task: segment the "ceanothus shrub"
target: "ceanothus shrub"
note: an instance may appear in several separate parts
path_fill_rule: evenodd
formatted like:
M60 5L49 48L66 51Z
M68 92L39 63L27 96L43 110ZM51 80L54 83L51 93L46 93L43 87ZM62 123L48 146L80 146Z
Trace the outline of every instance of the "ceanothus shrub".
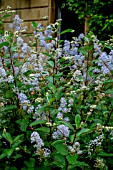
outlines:
M74 31L69 29L59 33L59 28L61 24L61 20L57 20L55 24L51 24L44 29L42 23L31 22L34 30L32 34L25 34L27 29L18 15L15 15L13 22L9 26L9 30L1 30L0 33L0 115L0 169L17 170L17 169L26 170L33 170L37 169L52 170L58 169L67 170L84 169L89 170L93 167L96 169L112 169L113 167L112 159L113 145L113 92L113 54L112 41L100 42L95 35L91 32L85 37L84 34L80 34L78 38L73 37L72 41L64 40L59 39L59 34L63 34ZM4 19L9 16L12 11L8 8L1 18L1 25ZM104 50L110 48L109 53Z

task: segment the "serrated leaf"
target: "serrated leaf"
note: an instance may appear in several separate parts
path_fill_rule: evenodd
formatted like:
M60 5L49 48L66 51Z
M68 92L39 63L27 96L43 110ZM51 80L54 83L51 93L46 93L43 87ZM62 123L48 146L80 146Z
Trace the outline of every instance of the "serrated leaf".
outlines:
M75 164L75 165L80 167L83 166L83 167L86 166L88 167L89 165L83 162L81 162L77 161Z
M11 156L14 150L14 148L10 148L12 149L6 149L4 153L9 157Z
M81 117L78 113L75 117L75 123L77 128L79 128L80 127Z
M47 80L51 83L53 83L53 77L52 76L48 76L47 78L46 76L46 80Z
M56 92L56 88L53 83L49 83L48 86L50 90L54 93Z
M27 119L21 119L23 120L19 120L15 121L17 122L18 125L19 123L19 128L24 132L25 132L28 126L29 122L29 120Z
M82 129L78 132L76 134L77 137L86 133L90 132L90 129L82 128L84 129Z
M0 48L4 46L9 46L9 43L7 42L3 42L1 43L0 44Z
M61 77L63 75L63 71L62 73L55 74L55 77Z
M29 70L23 73L25 76L28 76L33 73L33 70Z
M65 147L64 144L58 144L60 145L56 145L55 147L58 152L62 155L67 155L66 145Z
M101 152L97 155L101 156L106 157L113 157L113 154L112 153Z
M5 16L4 14L2 18L1 16L1 20L4 19L5 19L11 16L11 14L5 14Z
M49 65L50 66L53 68L54 66L54 62L52 61L47 61L47 62Z
M61 92L59 91L55 93L55 99L58 100L61 98Z
M22 65L23 64L23 60L22 62L19 62L15 63L15 67L18 67Z
M89 43L89 38L88 37L84 37L85 42Z
M104 92L107 94L113 94L113 89L109 89Z
M67 161L71 164L75 164L76 161L78 157L77 153L76 155L67 155L66 157Z
M11 136L10 133L6 132L5 131L2 135L11 145L13 141Z
M14 156L13 157L15 160L22 157L22 155L21 154L17 154Z
M59 34L61 35L67 33L73 32L73 29L68 29L63 31Z
M35 159L34 158L30 158L28 161L24 161L24 163L29 169L30 170L31 167L32 169L35 165Z
M9 99L13 97L14 97L14 93L10 90L9 90L7 91L6 92L5 96L8 100Z
M83 54L83 55L87 55L87 52L82 46L79 50L79 52Z
M32 21L32 24L33 28L37 28L37 24L38 25L36 22Z
M29 125L32 126L34 126L40 124L45 124L47 122L44 120L37 120L33 122Z
M58 140L54 142L53 141L52 146L54 146L56 148L57 152L58 152L62 155L67 155L67 151L66 147L63 142L65 141L59 140Z
M50 38L48 37L43 40L56 40L54 38Z
M54 146L65 142L65 140L57 140L51 144L53 145L51 146Z
M50 133L50 128L46 127L40 127L42 128L37 128L36 131L42 131L40 132Z
M73 143L75 136L76 135L70 135L70 139L71 143Z
M43 52L43 54L49 57L52 57L52 55L46 52Z
M14 148L14 149L18 147L18 144L19 146L22 142L23 141L19 140L17 141L12 144L12 148Z
M20 140L21 137L24 137L24 134L23 134L16 136L13 140L13 142L17 142L15 141Z
M5 111L10 110L17 109L17 106L15 105L8 105L10 106L6 106L4 109Z
M57 164L58 166L58 163L62 165L60 166L64 166L65 164L65 157L63 155L59 154L55 154L54 158L56 166ZM53 163L54 163L54 162L53 161Z
M4 153L0 155L0 159L2 159L7 155Z

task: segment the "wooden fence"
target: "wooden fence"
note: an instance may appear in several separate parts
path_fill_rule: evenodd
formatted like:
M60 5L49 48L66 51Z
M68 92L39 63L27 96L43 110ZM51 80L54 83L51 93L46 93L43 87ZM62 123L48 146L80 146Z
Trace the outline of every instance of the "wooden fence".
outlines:
M55 0L1 0L1 10L7 9L5 8L8 6L10 6L12 10L15 10L17 15L18 13L20 17L24 22L27 27L28 25L29 30L32 31L32 29L31 22L34 21L39 23L40 22L42 23L44 27L51 23L53 23L55 20ZM14 15L11 15L13 16L6 19L8 20L5 20L5 28L7 28L9 23L12 22Z

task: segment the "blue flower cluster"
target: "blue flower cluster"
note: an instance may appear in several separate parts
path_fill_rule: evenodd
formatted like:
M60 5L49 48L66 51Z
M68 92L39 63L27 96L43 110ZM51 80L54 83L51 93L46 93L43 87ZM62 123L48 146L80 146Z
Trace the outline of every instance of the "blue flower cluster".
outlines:
M58 126L57 125L57 129L52 135L53 139L64 139L65 140L68 136L69 138L69 135L70 131L68 127L62 124Z
M34 146L35 149L36 147L36 152L34 152L38 155L45 157L45 158L50 156L51 151L47 148L42 148L44 147L44 143L40 137L40 136L37 132L33 132L31 135L30 140L31 138L31 143L36 143L32 146Z

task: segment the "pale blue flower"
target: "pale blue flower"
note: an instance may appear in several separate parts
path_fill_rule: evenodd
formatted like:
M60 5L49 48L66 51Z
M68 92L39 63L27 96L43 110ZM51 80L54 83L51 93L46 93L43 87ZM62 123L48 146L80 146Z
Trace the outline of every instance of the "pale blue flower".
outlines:
M70 132L68 127L62 124L58 126L57 127L57 131L55 131L52 135L53 139L62 139L60 138L67 139L65 138L69 137L69 132Z

